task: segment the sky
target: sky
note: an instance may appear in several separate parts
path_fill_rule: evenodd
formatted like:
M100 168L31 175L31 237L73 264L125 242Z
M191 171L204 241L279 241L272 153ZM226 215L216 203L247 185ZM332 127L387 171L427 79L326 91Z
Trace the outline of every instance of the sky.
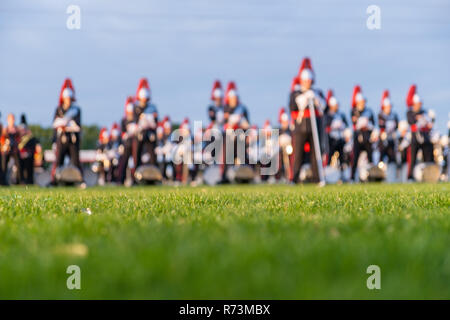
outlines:
M267 118L276 123L279 108L287 104L290 84L304 56L310 56L315 71L317 87L323 90L333 89L344 112L348 115L353 85L360 84L371 108L378 113L382 91L389 88L395 111L405 119L405 97L411 84L416 83L426 109L434 109L437 115L437 128L442 132L446 131L450 108L450 1L444 0L369 0L334 1L330 0L301 1L287 0L208 0L175 1L171 0L148 1L78 0L0 0L0 108L3 122L7 113L26 113L30 122L50 126L60 89L65 76L73 79L83 123L108 126L122 117L126 97L135 93L139 78L148 77L154 101L161 115L169 115L173 121L180 122L186 115L192 120L207 120L206 108L209 102L212 84L215 79L236 81L241 100L249 109L251 122L261 125ZM81 10L80 30L69 30L65 24L70 15L66 12L68 5L78 5ZM365 24L370 15L365 11L370 4L380 7L381 30L369 30Z

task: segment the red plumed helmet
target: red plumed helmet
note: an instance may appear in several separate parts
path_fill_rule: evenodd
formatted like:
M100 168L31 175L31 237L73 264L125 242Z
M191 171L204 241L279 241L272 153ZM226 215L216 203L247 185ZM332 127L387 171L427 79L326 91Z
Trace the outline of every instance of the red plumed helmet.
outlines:
M352 104L351 102L352 108L355 108L357 103L358 102L362 99L364 99L364 96L362 95L362 91L360 86L358 85L357 84L354 88L352 98Z
M382 95L381 104L381 108L382 110L385 106L390 105L391 105L390 99L390 95L389 90L384 90Z
M115 122L114 122L111 128L110 135L110 139L114 138L115 136L116 138L120 136L120 134L119 125Z
M136 100L143 99L149 99L150 97L150 87L147 79L145 78L141 78L138 85L135 98Z
M410 86L407 97L406 98L406 104L409 108L413 106L415 102L416 103L421 102L421 99L417 92L417 86L414 84Z
M66 78L61 88L59 99L59 106L61 106L63 102L63 98L66 97L70 97L73 101L77 100L75 98L75 91L72 82L70 78Z
M297 76L293 78L291 85L291 92L297 91L300 90L300 80L298 76Z
M132 96L128 96L130 97L127 97L125 105L125 115L130 114L132 114L134 111L134 98Z
M163 134L164 130L164 121L161 121L157 123L157 127L156 130L157 134Z
M108 133L106 128L104 127L102 128L101 129L99 135L99 142L101 143L106 139L108 138Z
M271 130L272 128L271 123L270 125L270 120L267 119L264 124L263 129L266 130Z
M222 98L223 96L223 92L221 82L218 80L216 80L213 85L211 96L211 100L214 100L218 98Z
M189 130L189 119L186 117L180 125L179 129L180 127L180 129Z
M289 121L289 116L284 107L281 107L279 111L279 115L278 119L279 123L285 122Z
M334 106L338 105L338 102L332 90L330 88L327 93L326 100L326 105L329 106Z
M169 116L165 116L163 120L163 125L165 129L171 129L171 123L170 118Z
M225 104L229 104L229 98L232 96L238 96L237 89L236 85L234 81L230 81L227 86L227 88L225 96Z
M310 58L306 57L302 60L298 75L299 79L303 79L306 80L308 79L314 82L314 77L315 79L314 73L311 62Z

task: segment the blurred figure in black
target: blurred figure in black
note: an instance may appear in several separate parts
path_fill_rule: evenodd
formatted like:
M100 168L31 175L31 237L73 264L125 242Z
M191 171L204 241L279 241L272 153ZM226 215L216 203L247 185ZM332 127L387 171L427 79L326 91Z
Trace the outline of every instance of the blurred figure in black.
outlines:
M300 179L300 171L304 162L306 145L309 145L311 158L312 178L312 182L319 182L319 170L318 163L320 159L316 159L316 148L323 149L320 145L316 146L313 140L313 124L311 120L310 103L314 104L313 105L319 139L319 144L323 144L324 139L322 118L323 114L324 97L321 91L312 87L315 78L310 59L304 58L301 65L298 76L298 84L292 85L294 90L290 96L289 106L291 113L291 117L295 122L295 127L293 133L293 149L294 155L293 182L298 183ZM320 149L318 153L323 153Z
M111 161L108 154L109 148L109 135L107 130L104 126L99 133L99 137L97 145L96 154L96 162L93 166L93 171L98 174L98 184L102 186L103 185L110 180L109 177L111 173Z
M18 126L19 130L19 142L18 147L20 156L19 160L20 164L20 179L22 183L29 184L34 184L34 177L35 157L36 149L38 145L38 141L33 135L31 131L28 126L25 115L22 113L21 118L20 125Z
M127 174L127 170L130 165L131 173L131 178L134 182L134 174L136 166L137 160L137 140L136 136L137 132L137 126L135 120L133 97L128 97L126 101L125 108L125 114L121 122L121 131L122 133L121 138L122 144L119 148L119 152L120 156L118 170L118 181L122 184L124 184L126 179ZM130 156L132 159L132 163L130 164Z
M277 175L277 179L281 179L284 177L284 181L291 181L293 172L292 171L293 159L292 155L293 153L292 138L292 134L290 128L290 121L288 113L283 106L279 111L279 115L278 120L280 125L279 134L279 148L280 146L279 155L279 163Z
M366 151L369 164L373 162L372 156L373 152L371 137L375 124L374 116L372 111L366 107L366 100L362 93L360 86L356 85L354 88L352 99L351 119L353 124L354 134L354 144L353 161L351 173L351 180L355 181L355 175L360 155L362 151Z
M221 82L218 80L216 80L213 85L211 96L211 103L208 107L208 117L213 125L216 124L220 126L223 125L224 119L223 92Z
M108 182L118 182L118 175L119 175L118 171L120 155L120 147L122 144L121 137L121 133L118 123L114 122L111 128L109 136L109 143L108 147L109 155L111 163L111 167L110 172L108 176Z
M238 159L238 139L245 145L244 136L237 134L236 130L241 129L245 132L249 127L249 116L247 108L240 100L235 82L230 81L227 86L225 97L224 120L225 121L224 128L224 146L223 150L224 164L222 175L222 183L228 183L227 173L228 169L236 164L244 164L246 159ZM227 157L229 158L227 162Z
M81 110L74 102L76 101L74 88L71 81L68 77L64 82L60 92L59 103L56 109L53 120L53 124L56 147L56 160L53 166L51 176L52 184L56 183L55 179L56 169L64 164L64 160L67 154L70 158L71 164L79 169L82 175L83 170L82 169L79 156L80 149L81 117Z
M381 103L381 110L378 116L378 123L380 130L379 150L380 152L380 161L387 163L397 163L396 155L397 143L398 143L397 139L398 117L396 113L392 111L392 106L391 101L389 97L389 90L384 90Z
M3 131L3 140L1 154L2 152L2 164L3 178L2 185L8 185L10 179L17 184L20 183L20 170L21 172L19 153L19 149L18 145L20 138L19 128L15 124L15 116L12 114L8 114L7 119L7 124ZM11 177L8 177L8 165L11 159L13 160L13 164L11 173Z
M344 130L348 127L348 123L344 114L339 111L339 103L334 95L332 90L328 90L327 95L326 101L325 118L325 130L327 134L328 138L328 143L329 145L327 159L327 165L330 165L332 162L339 161L339 168L341 172L341 179L343 174L345 160L344 151L345 140L344 137Z
M409 90L406 101L407 107L408 105L407 118L408 122L411 128L411 141L408 174L408 179L414 180L413 171L416 164L418 151L422 149L423 162L434 162L433 145L431 141L430 133L433 127L433 119L430 118L427 113L422 107L422 101L420 97L417 93L416 86L412 85Z
M138 126L137 139L136 161L135 168L137 168L142 164L149 164L156 165L156 155L155 151L156 145L156 127L158 120L158 113L155 105L151 103L150 88L146 78L142 78L139 83L137 90L135 99L136 101L134 109L135 119L137 126Z

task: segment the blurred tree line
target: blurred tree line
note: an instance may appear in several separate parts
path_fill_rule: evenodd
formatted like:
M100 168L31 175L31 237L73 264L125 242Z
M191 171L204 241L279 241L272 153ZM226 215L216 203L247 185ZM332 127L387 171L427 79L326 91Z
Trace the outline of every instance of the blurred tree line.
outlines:
M95 125L89 126L82 126L81 149L95 149L97 145L98 138L100 129L99 127ZM44 150L52 149L51 147L53 136L53 128L49 127L43 127L39 125L31 125L29 126L32 131L34 136L38 138Z

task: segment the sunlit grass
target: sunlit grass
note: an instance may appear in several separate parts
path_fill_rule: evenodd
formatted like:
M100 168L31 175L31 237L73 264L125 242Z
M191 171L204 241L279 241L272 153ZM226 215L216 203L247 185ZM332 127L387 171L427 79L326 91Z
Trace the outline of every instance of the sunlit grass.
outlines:
M365 185L329 186L320 189L314 186L236 186L184 188L161 187L133 188L54 189L24 188L0 189L0 298L135 298L139 299L216 298L269 298L280 299L330 298L450 298L450 184L431 185L409 184L405 185ZM378 291L369 291L366 286L366 268L373 264L381 266L382 288ZM73 264L80 265L82 290L67 290L66 285L66 267Z

